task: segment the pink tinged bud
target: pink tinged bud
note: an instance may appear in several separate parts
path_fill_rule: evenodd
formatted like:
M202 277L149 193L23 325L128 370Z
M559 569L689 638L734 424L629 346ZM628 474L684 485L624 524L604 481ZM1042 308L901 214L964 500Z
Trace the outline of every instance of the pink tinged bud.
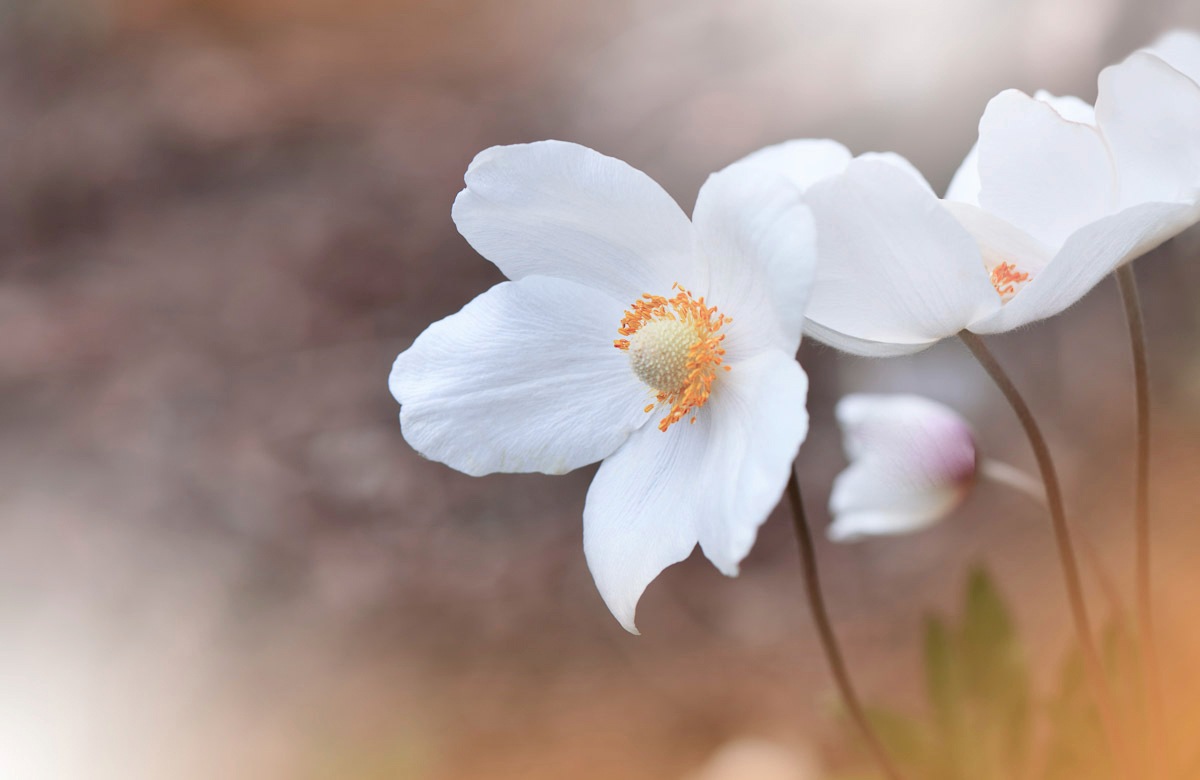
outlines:
M830 510L835 519L827 533L833 541L848 541L874 535L892 535L916 531L947 517L964 499L978 474L974 435L965 420L952 409L921 396L855 394L842 398L835 412L843 433L844 446L850 465L836 478L830 500Z

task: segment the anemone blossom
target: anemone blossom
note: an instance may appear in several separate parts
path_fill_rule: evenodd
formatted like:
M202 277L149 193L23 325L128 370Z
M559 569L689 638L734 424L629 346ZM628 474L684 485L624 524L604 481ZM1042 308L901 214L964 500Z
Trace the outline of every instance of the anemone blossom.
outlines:
M419 453L468 474L535 472L559 474L602 459L587 496L583 519L585 556L601 595L620 624L635 634L635 607L646 586L666 567L687 557L697 544L722 573L733 576L786 485L793 460L807 432L806 376L795 359L815 257L812 219L791 182L736 165L712 175L699 192L692 221L652 179L624 163L575 144L551 141L486 149L471 163L451 215L464 238L508 277L454 314L430 326L394 363L388 385L399 403L402 434Z
M807 311L806 332L821 341L855 354L882 356L916 352L965 329L979 334L1000 333L1056 314L1075 303L1108 274L1200 220L1200 36L1176 32L1100 73L1096 109L1080 100L1004 91L990 101L979 125L979 139L942 202L914 168L896 155L864 155L853 160L844 147L830 141L796 141L761 150L745 160L761 170L785 172L803 188L817 224L819 264Z

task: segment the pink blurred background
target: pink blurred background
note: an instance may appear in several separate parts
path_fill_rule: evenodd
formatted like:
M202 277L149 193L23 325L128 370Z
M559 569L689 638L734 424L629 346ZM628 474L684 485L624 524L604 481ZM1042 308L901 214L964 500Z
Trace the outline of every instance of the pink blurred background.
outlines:
M467 477L419 457L403 442L386 382L391 360L424 328L502 278L455 233L449 208L471 156L490 145L557 137L586 144L649 172L689 210L705 175L761 145L793 137L835 136L857 151L892 149L909 157L941 190L971 143L986 99L1006 86L1093 97L1097 70L1173 26L1200 27L1200 7L1186 0L770 0L338 2L331 0L0 0L0 682L0 776L19 778L684 778L731 738L762 735L838 767L845 745L831 715L836 699L802 602L794 541L781 513L767 522L739 580L725 580L698 555L665 573L642 600L640 639L624 634L597 596L581 552L581 510L591 468L568 476ZM985 561L1016 606L1040 678L1051 675L1070 633L1046 517L1022 498L985 485L950 522L918 536L819 549L834 619L866 696L916 707L920 616L956 606L967 567ZM1132 409L1128 349L1114 284L1106 283L1065 316L993 342L1046 425L1066 479L1071 516L1130 590ZM1200 235L1191 231L1138 264L1153 352L1157 590L1178 663L1197 642L1200 432ZM830 482L843 463L831 406L845 391L921 391L960 408L976 426L986 452L1029 468L1031 459L1011 414L961 347L949 343L909 360L858 361L806 343L814 430L800 457L811 513L821 526Z

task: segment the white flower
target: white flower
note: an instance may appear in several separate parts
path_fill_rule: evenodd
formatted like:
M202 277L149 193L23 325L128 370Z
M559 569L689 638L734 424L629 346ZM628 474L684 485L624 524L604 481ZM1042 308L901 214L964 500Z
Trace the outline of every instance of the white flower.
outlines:
M687 780L816 780L821 774L815 760L807 750L796 750L758 737L741 737L725 744L714 754L706 765L694 774L688 776Z
M843 432L844 449L850 464L835 480L829 506L834 519L827 532L833 541L849 541L867 536L900 534L922 529L946 517L963 501L977 478L976 444L970 426L954 410L922 396L855 394L844 397L837 405L836 415Z
M635 608L644 589L664 568L687 557L697 544L721 571L732 576L786 485L792 462L807 432L806 376L795 360L814 260L812 220L791 183L736 165L711 176L700 191L691 223L666 192L639 170L576 144L549 142L487 149L473 160L453 209L454 222L467 241L511 279L471 301L462 311L430 326L394 363L389 385L400 406L403 435L419 453L474 476L499 471L561 473L604 459L588 493L584 515L584 551L600 593L623 627L635 633Z
M881 356L916 352L964 329L983 334L1001 332L1062 312L1118 266L1146 252L1200 219L1200 83L1200 37L1177 33L1101 72L1096 109L1074 98L1031 97L1010 89L991 100L980 123L980 137L942 203L916 170L895 155L864 155L855 159L833 142L794 142L762 150L746 161L769 171L822 171L825 177L796 176L817 222L819 264L807 315L806 333L852 353Z

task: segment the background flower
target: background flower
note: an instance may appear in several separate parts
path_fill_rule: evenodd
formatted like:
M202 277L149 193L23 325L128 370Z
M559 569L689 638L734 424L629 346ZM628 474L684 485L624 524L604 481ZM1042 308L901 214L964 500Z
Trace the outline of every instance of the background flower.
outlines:
M964 329L983 334L1002 332L1061 313L1120 265L1147 252L1200 219L1200 85L1152 51L1194 71L1200 37L1176 32L1155 49L1140 51L1101 72L1096 110L1077 98L1057 98L1041 92L1035 99L1011 89L992 98L979 124L979 141L959 169L943 203L919 173L898 155L866 154L852 160L847 150L827 141L797 141L766 148L747 158L749 164L790 174L804 188L818 226L818 271L807 314L811 336L851 353L879 356L916 352Z
M844 449L851 464L836 478L829 502L834 521L827 530L830 540L849 541L869 536L905 533L929 526L950 514L963 501L977 477L976 449L973 433L964 419L949 407L921 396L856 394L841 398L836 408L836 417L842 429Z

